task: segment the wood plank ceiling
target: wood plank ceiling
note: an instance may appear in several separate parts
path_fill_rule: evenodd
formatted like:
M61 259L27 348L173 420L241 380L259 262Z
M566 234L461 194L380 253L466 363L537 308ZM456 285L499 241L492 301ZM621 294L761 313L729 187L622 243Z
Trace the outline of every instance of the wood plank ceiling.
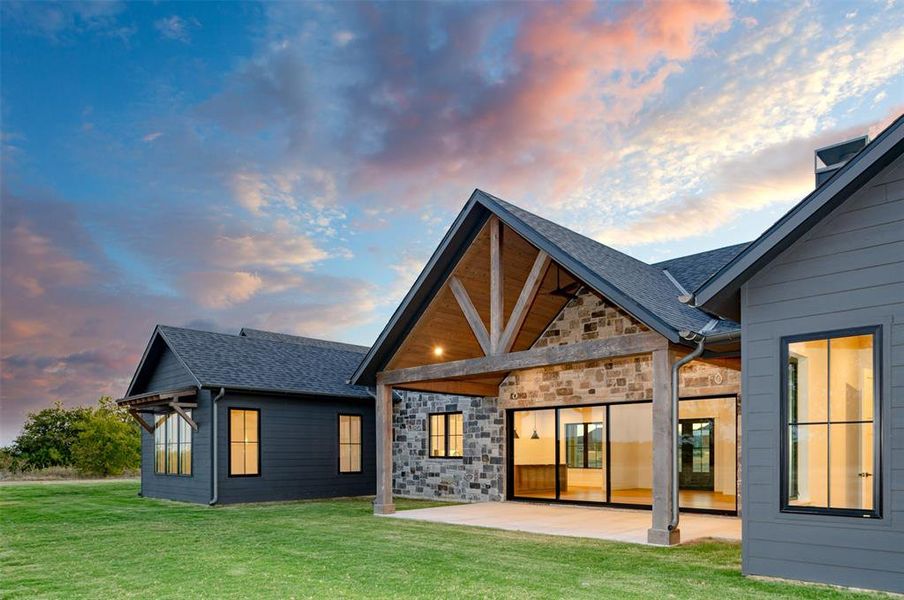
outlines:
M427 307L387 365L389 370L464 359L482 357L484 353L452 292L448 279ZM478 234L451 273L461 281L486 328L490 330L490 239L488 222ZM559 286L563 287L576 281L572 275L550 262L535 299L510 351L517 351L529 349L566 304L567 298L549 293ZM523 286L538 254L537 249L511 229L502 225L501 245L502 253L504 301L504 322L508 322ZM451 381L420 383L416 386L397 386L406 389L477 395L496 395L504 375L484 378L470 378L465 381ZM560 274L558 284L556 278L557 268ZM437 347L442 349L441 355L436 354Z

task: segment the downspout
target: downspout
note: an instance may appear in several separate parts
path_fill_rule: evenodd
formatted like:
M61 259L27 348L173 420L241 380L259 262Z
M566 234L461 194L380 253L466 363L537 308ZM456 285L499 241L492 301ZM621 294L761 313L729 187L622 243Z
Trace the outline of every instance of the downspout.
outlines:
M225 388L221 388L219 392L212 400L212 430L211 434L212 440L212 470L211 474L212 478L212 495L208 505L213 506L218 502L218 468L217 419L217 403L225 394Z
M679 504L679 465L678 444L679 400L680 396L679 383L679 372L682 367L702 355L707 343L715 343L731 341L740 338L740 332L734 331L710 335L705 332L715 326L718 321L712 320L701 332L681 331L680 336L685 339L698 342L695 349L690 353L674 363L671 370L671 386L672 390L671 405L671 413L673 426L671 433L671 442L674 454L672 468L672 494L671 517L668 527L669 532L677 529L680 517Z

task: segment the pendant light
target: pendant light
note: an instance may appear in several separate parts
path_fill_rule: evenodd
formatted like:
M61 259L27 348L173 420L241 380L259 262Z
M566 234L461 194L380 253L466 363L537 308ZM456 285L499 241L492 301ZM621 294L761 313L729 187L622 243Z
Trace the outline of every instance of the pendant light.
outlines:
M535 410L534 419L534 427L533 432L530 439L537 440L541 438L538 434L537 429L536 416L536 412Z

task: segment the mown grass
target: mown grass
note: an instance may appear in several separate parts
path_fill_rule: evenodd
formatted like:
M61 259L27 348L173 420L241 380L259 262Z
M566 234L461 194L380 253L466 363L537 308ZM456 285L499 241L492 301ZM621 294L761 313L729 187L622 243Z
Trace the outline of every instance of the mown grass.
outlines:
M739 571L740 551L738 544L707 542L672 549L397 520L372 516L368 500L356 499L210 507L138 498L136 483L117 482L94 484L0 486L0 598L334 598L338 597L511 598L786 598L840 598L858 595L850 591L744 578ZM401 508L422 507L430 503L400 500Z

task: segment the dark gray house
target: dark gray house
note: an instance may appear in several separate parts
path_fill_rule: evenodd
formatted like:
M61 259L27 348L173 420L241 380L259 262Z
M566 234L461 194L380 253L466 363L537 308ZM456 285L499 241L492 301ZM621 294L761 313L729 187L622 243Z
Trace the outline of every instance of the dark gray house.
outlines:
M904 117L900 117L868 146L862 139L816 152L828 158L817 172L818 188L716 273L693 293L692 305L742 322L743 452L743 572L766 575L904 592Z
M119 400L142 424L141 495L209 504L365 495L375 493L373 396L363 387L346 383L366 351L366 347L249 329L233 335L158 325L154 331L124 399Z

